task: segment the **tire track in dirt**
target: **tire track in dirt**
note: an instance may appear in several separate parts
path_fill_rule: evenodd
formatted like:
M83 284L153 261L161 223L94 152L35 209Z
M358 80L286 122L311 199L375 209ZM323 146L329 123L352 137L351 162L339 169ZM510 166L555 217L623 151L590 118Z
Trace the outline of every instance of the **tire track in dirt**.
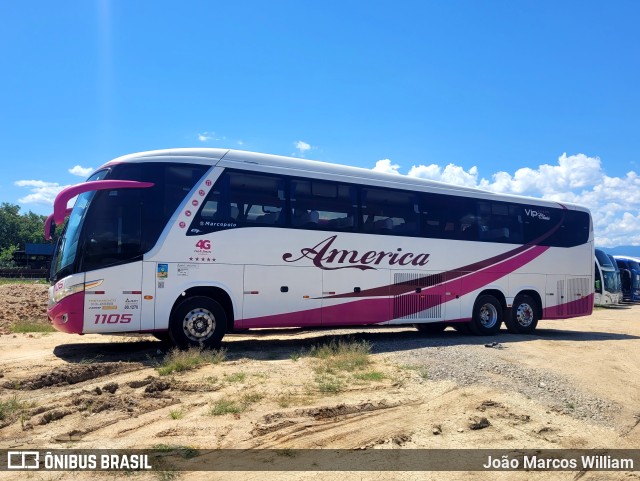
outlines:
M407 406L415 405L416 401L392 402L381 400L376 402L367 402L356 404L341 404L304 409L298 409L291 412L279 412L267 414L256 424L251 432L253 437L249 443L253 448L272 448L285 447L295 441L296 448L316 448L339 444L354 448L359 448L381 443L388 439L411 439L412 421L406 417Z
M139 370L144 368L143 364L135 363L107 362L109 363L103 363L72 365L68 365L57 367L50 371L14 381L10 380L5 381L1 386L7 389L22 390L36 390L48 387L56 387L73 385L115 373L124 373Z

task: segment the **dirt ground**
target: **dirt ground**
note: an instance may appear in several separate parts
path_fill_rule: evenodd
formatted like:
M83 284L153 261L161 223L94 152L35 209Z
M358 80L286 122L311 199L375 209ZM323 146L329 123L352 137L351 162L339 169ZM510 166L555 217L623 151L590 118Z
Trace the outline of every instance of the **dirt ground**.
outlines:
M0 418L0 448L10 449L187 447L196 449L233 448L329 449L495 448L516 449L599 448L640 448L640 305L596 310L592 316L563 321L541 321L536 336L515 336L504 331L492 338L465 336L450 330L428 337L410 328L375 328L346 330L260 330L228 335L225 339L226 360L162 377L157 370L167 353L164 345L149 336L79 336L56 333L9 334L10 323L30 316L41 321L47 286L0 286L0 402L21 405L20 410ZM627 480L640 479L638 472L345 472L322 473L323 480L519 480L536 479ZM377 375L356 377L351 372L325 377L318 372L319 359L310 355L312 346L326 344L330 339L365 341L372 346L368 371ZM311 480L314 472L261 472L181 472L166 478L154 473L131 473L133 479ZM115 479L114 473L31 472L30 479ZM25 479L11 473L0 472L0 479ZM459 377L460 373L475 371L482 377ZM226 412L220 406L236 406Z
M10 326L16 322L27 320L34 322L47 323L47 292L48 286L40 283L31 282L27 283L4 284L0 285L0 324L0 334L5 334L10 332Z

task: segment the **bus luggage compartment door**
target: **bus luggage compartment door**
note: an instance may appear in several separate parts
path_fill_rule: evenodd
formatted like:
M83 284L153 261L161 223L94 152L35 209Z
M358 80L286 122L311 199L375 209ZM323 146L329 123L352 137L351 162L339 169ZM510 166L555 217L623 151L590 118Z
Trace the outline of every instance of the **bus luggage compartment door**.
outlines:
M244 273L243 312L241 327L275 327L318 326L322 323L320 313L321 303L322 275L320 270L315 267L269 266L246 265Z

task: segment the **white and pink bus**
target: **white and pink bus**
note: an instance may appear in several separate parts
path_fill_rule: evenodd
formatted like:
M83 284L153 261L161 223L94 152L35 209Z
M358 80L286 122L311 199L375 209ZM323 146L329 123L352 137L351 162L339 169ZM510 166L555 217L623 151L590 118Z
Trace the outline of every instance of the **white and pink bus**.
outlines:
M173 149L126 155L105 164L83 183L61 191L45 228L47 237L68 218L57 245L52 264L48 315L55 329L70 333L151 333L178 346L218 346L226 333L236 329L303 326L414 325L422 332L438 332L449 326L478 335L496 334L503 322L511 333L532 333L540 319L560 319L591 314L594 298L594 249L591 216L586 208L530 198L501 195L435 182L327 163L225 149ZM72 210L66 204L77 195Z

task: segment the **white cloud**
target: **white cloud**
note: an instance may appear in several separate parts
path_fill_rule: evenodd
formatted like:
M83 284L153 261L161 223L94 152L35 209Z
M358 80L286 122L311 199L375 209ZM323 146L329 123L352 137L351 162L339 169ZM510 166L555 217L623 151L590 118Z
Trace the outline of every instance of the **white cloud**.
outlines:
M57 194L66 187L56 183L37 180L21 180L14 183L17 187L22 187L29 188L31 193L22 198L18 199L18 202L24 204L37 204L52 205Z
M416 177L445 182L447 183L469 187L473 187L477 186L477 182L478 172L477 167L473 166L467 172L463 168L450 163L443 169L435 164L430 164L429 166L421 165L412 167L407 175L412 177Z
M399 164L392 164L390 159L382 159L377 161L375 166L372 170L379 172L387 173L400 174L399 170L400 166Z
M86 168L79 165L77 165L72 168L68 170L68 172L74 175L86 178L87 177L92 173L94 169L91 167L86 167Z
M298 151L299 152L291 154L294 156L304 157L305 153L313 148L312 147L309 143L299 140L293 144Z
M203 132L197 134L198 140L201 142L206 142L215 138L215 133L213 132Z
M596 245L604 247L614 247L620 245L640 245L640 175L632 171L624 177L610 177L606 175L600 158L581 154L569 155L565 153L560 156L555 164L542 164L535 168L526 167L518 169L512 173L501 171L489 175L488 179L480 176L479 170L474 166L467 170L452 163L443 168L436 164L424 165L414 165L408 170L407 176L424 178L467 187L474 187L498 193L514 194L542 198L558 202L570 202L588 207L592 211L596 241ZM400 174L400 165L392 163L391 159L384 159L377 161L373 170Z

